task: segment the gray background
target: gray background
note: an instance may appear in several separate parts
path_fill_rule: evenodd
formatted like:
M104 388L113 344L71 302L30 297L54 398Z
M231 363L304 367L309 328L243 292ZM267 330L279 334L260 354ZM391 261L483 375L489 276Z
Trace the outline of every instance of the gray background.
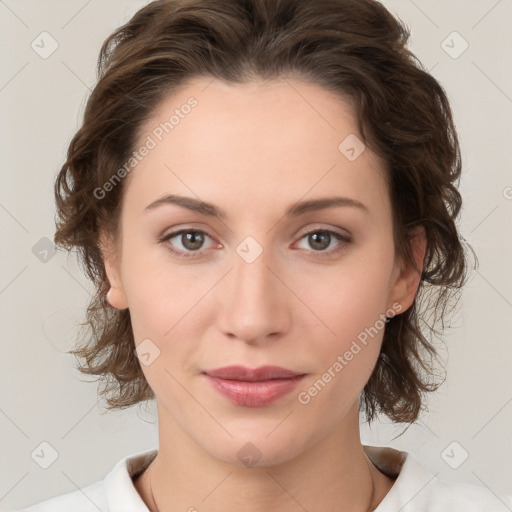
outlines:
M74 358L64 353L71 348L92 289L73 256L52 252L51 240L54 232L53 180L63 161L66 148L79 123L86 98L95 81L96 58L102 41L146 2L122 0L31 0L0 0L0 22L2 31L0 87L2 182L0 197L0 223L3 243L0 290L2 356L0 417L1 445L0 511L13 509L86 486L102 478L122 456L157 447L157 426L154 405L106 414L96 395L97 386L74 369ZM460 227L463 236L473 245L481 265L473 272L461 301L461 306L444 338L448 347L447 380L429 403L429 412L397 439L404 426L382 421L362 428L363 443L389 445L412 452L427 467L443 479L465 481L512 493L512 386L511 359L512 273L508 264L512 261L512 182L510 144L512 121L512 71L508 63L512 48L512 0L384 0L384 4L412 29L412 50L445 88L450 98L462 144L465 173L460 187L465 201ZM44 59L39 54L52 48L50 38L39 35L46 30L59 46L53 54Z

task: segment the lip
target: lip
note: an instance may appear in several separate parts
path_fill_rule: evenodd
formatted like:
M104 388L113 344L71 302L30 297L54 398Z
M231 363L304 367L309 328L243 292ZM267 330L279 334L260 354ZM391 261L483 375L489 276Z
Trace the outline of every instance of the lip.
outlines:
M261 407L269 405L289 393L295 388L305 375L291 370L275 366L263 366L255 369L251 369L243 366L231 366L203 372L213 388L233 403L237 405L251 407Z
M243 366L235 365L205 371L209 376L224 379L246 381L251 382L260 381L264 381L272 379L280 379L296 377L303 374L284 368L277 366L263 366L253 369Z

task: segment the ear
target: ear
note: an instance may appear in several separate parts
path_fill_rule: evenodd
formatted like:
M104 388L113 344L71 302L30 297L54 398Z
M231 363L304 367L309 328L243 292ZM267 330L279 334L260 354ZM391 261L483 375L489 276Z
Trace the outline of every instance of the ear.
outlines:
M410 242L415 261L419 271L409 266L400 270L397 263L394 272L392 286L389 297L391 301L389 307L396 302L400 303L402 306L401 312L406 311L413 303L420 283L427 246L427 240L424 226L420 225L413 229L411 233L411 240Z
M128 303L122 283L118 255L111 235L108 234L104 231L100 231L100 248L104 263L107 276L110 286L110 290L108 291L107 298L110 305L118 309L124 309L128 308Z

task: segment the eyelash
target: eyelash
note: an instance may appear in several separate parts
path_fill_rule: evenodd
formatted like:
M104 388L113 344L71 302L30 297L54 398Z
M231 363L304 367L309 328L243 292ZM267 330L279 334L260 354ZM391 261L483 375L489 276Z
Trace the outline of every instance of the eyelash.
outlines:
M341 243L333 250L327 251L312 251L315 257L324 258L332 256L344 250L352 241L352 239L332 230L324 229L316 229L303 234L299 239L299 241L312 234L319 233L326 233L331 235ZM206 250L183 252L172 249L166 242L171 239L183 233L198 233L203 234L211 238L205 231L185 228L165 235L159 239L159 243L165 244L167 250L173 254L181 258L199 258Z

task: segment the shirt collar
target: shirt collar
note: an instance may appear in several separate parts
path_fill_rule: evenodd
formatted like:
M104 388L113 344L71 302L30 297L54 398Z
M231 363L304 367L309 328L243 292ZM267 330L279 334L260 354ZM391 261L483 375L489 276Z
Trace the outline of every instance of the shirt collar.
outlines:
M107 505L109 512L126 512L128 509L131 512L147 512L148 510L144 502L135 487L132 478L136 474L144 470L157 455L158 449L153 449L155 450L138 452L119 461L104 479L105 493Z
M420 493L424 489L435 479L435 475L422 466L413 454L388 447L379 447L363 445L363 449L372 462L378 469L392 478L395 478L395 482L374 512L395 512L402 509L408 504L412 502Z
M422 467L412 454L387 447L363 445L363 450L371 461L379 470L395 480L395 483L374 512L396 512L398 506L402 506L413 499L415 494L419 492L435 477ZM158 453L158 448L148 451L141 451L121 459L107 475L104 480L106 500L109 512L124 512L128 509L132 512L147 512L148 510L145 504L135 488L132 478L146 469Z

